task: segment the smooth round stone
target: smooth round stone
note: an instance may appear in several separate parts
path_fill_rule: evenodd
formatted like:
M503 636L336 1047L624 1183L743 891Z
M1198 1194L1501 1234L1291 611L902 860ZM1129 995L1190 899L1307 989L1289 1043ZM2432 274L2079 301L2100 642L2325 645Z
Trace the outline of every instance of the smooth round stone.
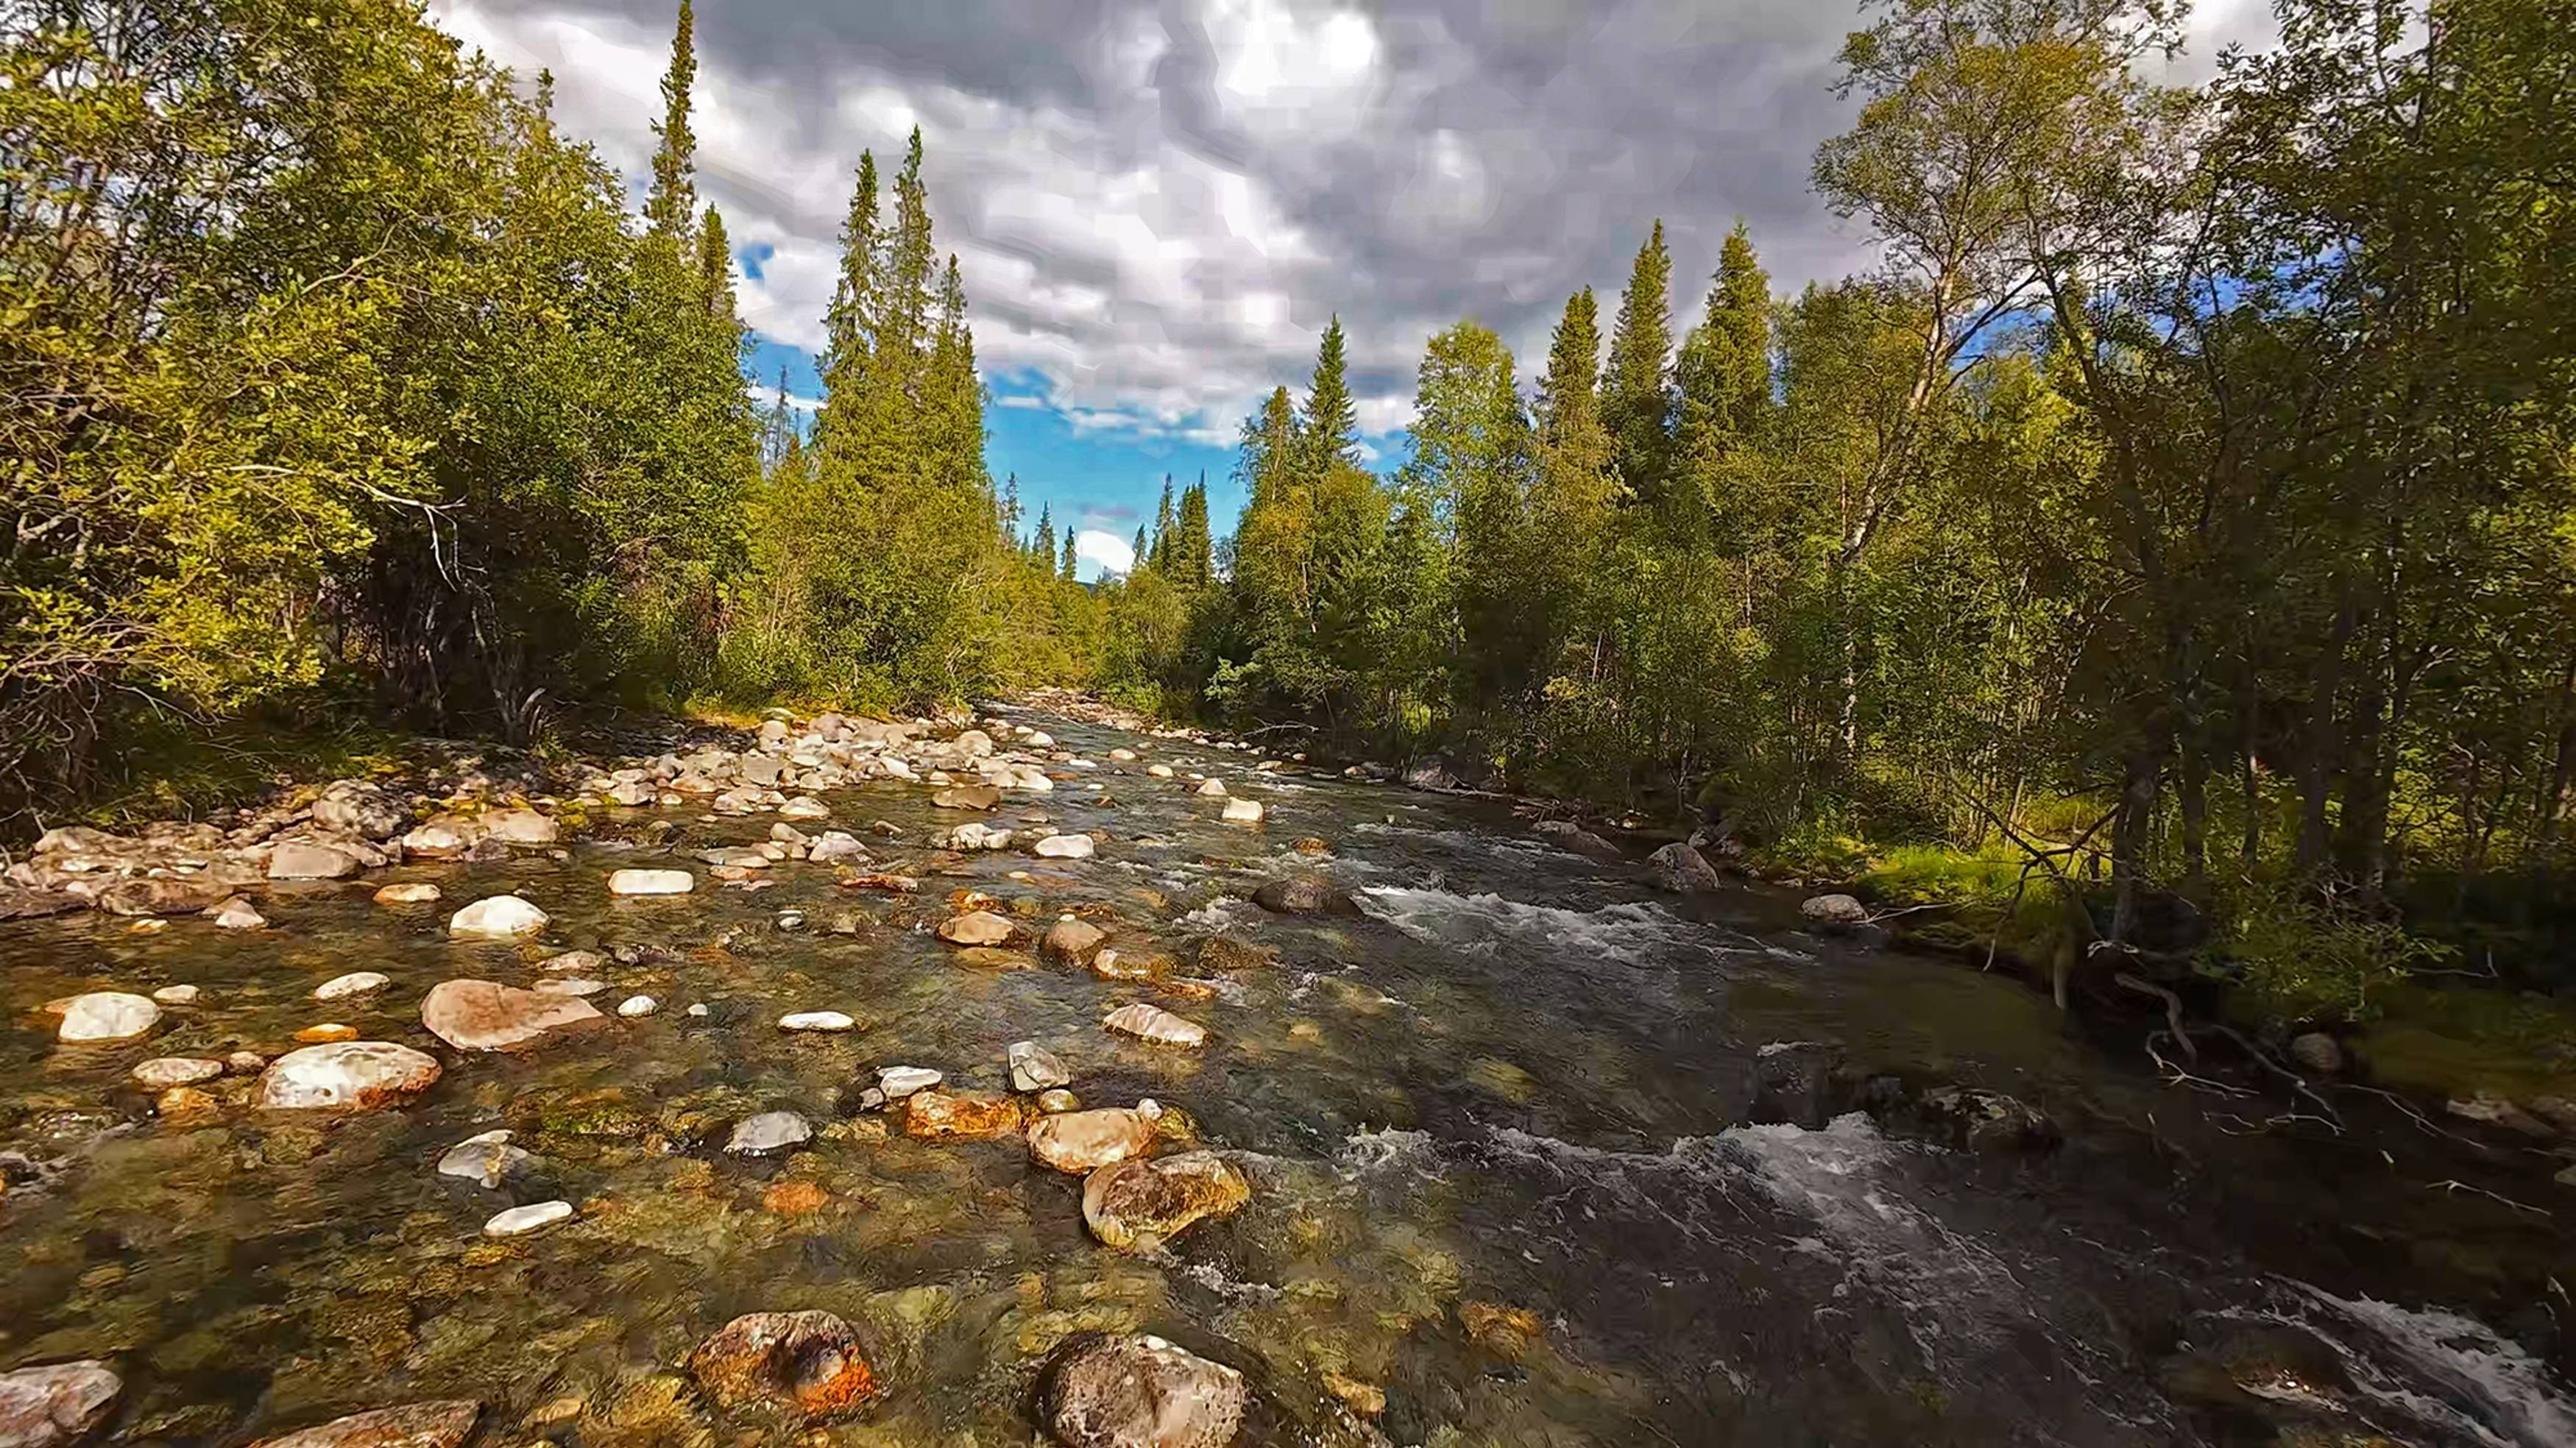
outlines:
M539 994L585 997L596 994L607 989L607 982L595 979L575 977L543 980L536 983L533 988Z
M1169 765L1158 763L1148 765L1146 773L1151 777L1159 779L1170 779L1174 777L1174 771Z
M499 895L475 901L454 914L449 927L451 935L460 937L508 939L539 932L548 924L548 916L532 903L513 895Z
M569 1219L575 1214L569 1201L553 1200L510 1208L491 1217L483 1227L484 1235L492 1237L513 1237L529 1234Z
M442 1071L436 1059L425 1053L388 1042L350 1041L308 1046L288 1053L269 1065L261 1078L260 1106L281 1109L365 1109L399 1102L435 1085Z
M385 885L376 890L372 898L376 904L393 905L433 903L441 899L443 893L438 885L426 882L400 882Z
M942 1073L933 1069L909 1066L893 1066L879 1069L878 1085L887 1100L900 1100L917 1092L939 1086L944 1078Z
M1071 1091L1056 1087L1040 1093L1036 1098L1040 1111L1051 1115L1080 1110L1079 1098Z
M764 1155L788 1149L809 1141L813 1135L811 1126L799 1115L784 1110L757 1114L738 1123L730 1134L724 1151L737 1155Z
M855 1029L857 1023L853 1017L838 1011L821 1010L793 1012L782 1016L777 1023L781 1029L793 1032L846 1032Z
M1034 847L1034 852L1041 857L1067 859L1086 859L1094 856L1096 844L1087 834L1061 834L1049 836L1038 841Z
M514 1048L556 1032L588 1027L605 1020L597 1010L578 998L535 990L522 990L486 980L448 980L432 988L419 1009L424 1026L446 1043L459 1049L492 1050Z
M819 800L809 796L788 800L778 811L783 818L793 820L799 819L808 820L828 818L831 812L828 806Z
M224 1062L207 1058L161 1057L140 1062L131 1071L132 1078L141 1085L156 1089L193 1085L223 1075L225 1068Z
M1222 812L1222 819L1227 822L1238 823L1259 823L1265 814L1261 802L1245 798L1229 799Z
M160 1019L160 1007L148 997L127 992L107 991L83 993L68 1000L57 1033L59 1039L68 1042L93 1042L131 1039L148 1033Z
M382 989L391 983L388 975L372 971L360 971L340 975L315 988L311 995L318 1001L336 1000Z
M1244 1377L1232 1368L1198 1357L1156 1336L1137 1335L1077 1338L1048 1368L1040 1393L1041 1410L1053 1439L1067 1448L1220 1448L1236 1439L1250 1398Z
M1104 1018L1103 1025L1109 1030L1154 1043L1194 1048L1204 1044L1206 1033L1203 1027L1150 1004L1138 1002L1117 1009Z
M658 896L690 893L694 888L694 877L689 871L670 869L620 869L610 874L607 888L611 894L622 896Z
M649 995L638 994L628 997L617 1006L617 1015L627 1018L639 1018L655 1014L660 1008L659 1002Z
M940 938L954 944L973 946L995 945L1010 938L1014 928L1010 920L989 911L978 910L954 917L942 923L937 932Z
M703 1018L710 1015L710 1010L708 1006L702 1003L693 1003L685 1008L684 1014L693 1018Z
M181 984L159 988L152 993L152 998L162 1005L180 1005L193 1004L201 998L202 992L199 987L191 984Z

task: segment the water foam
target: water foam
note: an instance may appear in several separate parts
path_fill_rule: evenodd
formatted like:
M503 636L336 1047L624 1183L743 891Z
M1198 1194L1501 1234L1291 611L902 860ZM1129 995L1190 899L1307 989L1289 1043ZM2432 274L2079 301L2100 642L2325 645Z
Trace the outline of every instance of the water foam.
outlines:
M2547 1365L2476 1319L2434 1308L2410 1309L2370 1298L2346 1299L2302 1283L2285 1284L2329 1321L2309 1321L2343 1352L2356 1384L2376 1399L2499 1448L2561 1448L2576 1441L2576 1401L2557 1388ZM2405 1376L2434 1389L2430 1393L2404 1385L2390 1369L2390 1358Z
M1489 955L1505 944L1628 954L1678 947L1707 951L1715 948L1695 937L1698 930L1651 902L1624 903L1587 911L1528 904L1489 892L1463 896L1445 890L1388 886L1364 888L1354 896L1365 912L1416 939L1446 945L1465 953Z

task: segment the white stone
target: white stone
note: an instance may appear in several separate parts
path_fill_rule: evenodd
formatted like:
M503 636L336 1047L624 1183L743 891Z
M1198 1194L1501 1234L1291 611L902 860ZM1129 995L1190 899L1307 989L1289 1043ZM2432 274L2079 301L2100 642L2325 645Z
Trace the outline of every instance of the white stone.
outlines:
M808 820L828 818L831 812L828 806L821 801L809 796L791 799L779 808L779 814L785 819L804 819Z
M206 912L219 928L234 930L252 930L264 928L268 923L251 902L242 896L234 895Z
M161 1017L160 1007L145 996L126 992L108 991L84 993L68 1000L58 1030L58 1038L71 1043L130 1039L148 1033Z
M1041 839L1034 846L1035 853L1043 858L1085 859L1093 856L1096 848L1094 840L1090 836L1082 834L1057 834Z
M182 984L158 988L151 995L156 1002L167 1005L182 1005L195 1003L202 995L201 988L191 984Z
M532 1154L511 1144L512 1131L497 1129L472 1136L451 1147L440 1156L435 1169L441 1175L477 1181L487 1188L496 1188L520 1165L532 1159Z
M845 1032L855 1029L856 1020L849 1015L838 1011L821 1010L794 1012L782 1016L777 1023L781 1029L793 1032Z
M660 1008L658 1001L648 995L638 994L628 997L617 1006L617 1013L623 1018L639 1018L655 1014Z
M685 1008L684 1014L694 1018L703 1018L710 1015L710 1010L708 1006L702 1003L694 1003Z
M1072 1076L1058 1058L1032 1041L1013 1042L1008 1048L1008 1067L1014 1089L1025 1092L1042 1091L1068 1085Z
M1222 819L1227 822L1240 823L1259 823L1265 814L1261 802L1244 798L1234 798L1228 800L1222 812Z
M940 1085L944 1078L941 1072L927 1068L908 1066L895 1066L878 1069L878 1086L888 1100L899 1100L921 1091Z
M1228 792L1221 779L1210 777L1203 781L1196 790L1196 794L1202 797L1225 797Z
M533 904L514 895L499 895L475 901L454 914L449 927L451 935L461 937L506 939L536 933L548 925L548 916Z
M1146 771L1150 777L1161 779L1170 779L1174 777L1174 771L1169 765L1158 763L1149 764Z
M483 1229L484 1235L492 1237L512 1237L532 1233L569 1219L575 1214L570 1202L559 1199L510 1208L495 1215L487 1221Z
M804 1119L792 1112L774 1111L759 1114L741 1121L734 1127L724 1148L727 1153L739 1155L764 1155L801 1144L811 1139L813 1130Z
M388 975L372 971L359 971L344 974L327 981L313 990L312 995L316 1001L336 1000L381 989L391 983Z
M1117 1009L1104 1018L1103 1025L1109 1030L1155 1043L1195 1048L1204 1044L1206 1033L1203 1027L1152 1005L1138 1002Z
M673 869L619 869L609 876L607 888L611 894L622 896L651 896L685 894L694 890L694 877L690 872Z
M132 1069L131 1076L139 1084L156 1089L196 1084L223 1075L224 1063L214 1059L178 1057L158 1057L141 1062Z

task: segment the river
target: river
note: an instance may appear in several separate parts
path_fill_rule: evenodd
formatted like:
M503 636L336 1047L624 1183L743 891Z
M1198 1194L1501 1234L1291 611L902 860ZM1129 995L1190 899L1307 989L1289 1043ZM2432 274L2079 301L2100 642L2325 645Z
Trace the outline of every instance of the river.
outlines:
M2473 1148L2384 1119L2333 1136L2266 1103L2160 1081L2128 1035L2088 1035L2015 980L1801 933L1793 898L1747 886L1685 899L1652 891L1638 862L1597 864L1533 836L1507 805L1289 769L1256 772L1252 755L1042 718L1078 766L1049 795L1009 797L993 818L1107 833L1090 861L975 854L907 899L837 889L828 866L781 864L773 888L616 899L605 874L767 837L770 820L645 810L680 825L666 844L585 838L556 858L409 867L262 896L269 929L231 934L191 920L151 935L91 914L0 927L0 1147L66 1162L0 1198L0 1365L106 1357L127 1381L110 1435L122 1442L233 1444L365 1407L457 1396L488 1405L477 1443L1029 1443L1038 1364L1076 1332L1149 1330L1245 1371L1257 1402L1244 1440L1287 1444L2576 1444L2576 1397L2541 1357L2569 1250L2559 1220L2477 1192ZM876 1067L925 1065L957 1085L1006 1091L1005 1046L1026 1038L1058 1054L1085 1106L1164 1102L1251 1178L1251 1205L1179 1235L1159 1258L1112 1254L1085 1234L1078 1178L1047 1171L1014 1142L913 1143L858 1114ZM144 1056L274 1052L324 1017L440 1055L444 1079L410 1107L323 1121L246 1110L160 1121L124 1074ZM836 1310L880 1334L885 1398L813 1435L729 1418L694 1399L680 1366L694 1343L738 1312ZM985 891L1039 921L1080 908L1137 951L1222 933L1277 951L1276 963L1173 992L1066 968L972 969L931 933L957 888ZM454 976L527 983L539 959L573 947L611 952L602 1004L649 992L662 1011L521 1054L459 1056L421 1028L421 994ZM77 990L202 988L148 1044L65 1047L38 1007ZM1914 1108L1955 1083L2044 1111L2058 1140L1965 1150ZM868 840L881 862L927 861L921 840L963 817L890 780L826 795L839 828L891 822L904 841ZM443 928L457 903L515 888L552 916L540 941L464 944ZM498 1190L435 1173L446 1147L500 1127L536 1159ZM1205 1049L1179 1052L1105 1034L1102 1013L1143 998L1209 1027ZM802 1152L754 1161L721 1153L731 1123L771 1109L827 1126ZM1264 880L1325 873L1361 913L1274 916L1242 898ZM561 1197L579 1216L540 1236L495 1243L480 1228L500 1208ZM1228 825L1186 782L1202 771L1268 808L1260 826ZM362 968L393 977L371 996L317 1006L312 986ZM386 879L435 880L445 904L388 909L368 897ZM780 1014L845 1010L863 1027L844 1036L781 1033ZM1326 1377L1379 1390L1380 1412L1348 1413Z

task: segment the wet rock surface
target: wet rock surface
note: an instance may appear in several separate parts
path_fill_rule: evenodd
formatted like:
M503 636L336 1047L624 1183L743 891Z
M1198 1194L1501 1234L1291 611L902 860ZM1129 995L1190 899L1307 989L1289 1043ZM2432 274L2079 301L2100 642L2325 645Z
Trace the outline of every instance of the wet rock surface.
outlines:
M760 1312L737 1317L699 1344L689 1357L688 1367L704 1391L727 1408L769 1407L806 1419L824 1418L860 1406L877 1393L878 1384L865 1342L853 1324L828 1311Z
M432 988L421 1004L421 1024L445 1043L462 1050L493 1051L526 1046L552 1034L582 1029L603 1023L602 1013L582 1000L566 994L521 989L486 980L447 980Z
M471 1399L419 1403L358 1413L261 1441L253 1448L453 1448L471 1434L482 1407Z
M1089 1339L1070 1346L1050 1365L1042 1395L1048 1430L1064 1448L1223 1448L1234 1441L1243 1421L1249 1395L1243 1376L1232 1368L1201 1358L1155 1336L1138 1335Z
M20 1368L0 1374L0 1443L15 1448L53 1448L78 1442L105 1419L122 1390L121 1378L102 1361L85 1360Z

